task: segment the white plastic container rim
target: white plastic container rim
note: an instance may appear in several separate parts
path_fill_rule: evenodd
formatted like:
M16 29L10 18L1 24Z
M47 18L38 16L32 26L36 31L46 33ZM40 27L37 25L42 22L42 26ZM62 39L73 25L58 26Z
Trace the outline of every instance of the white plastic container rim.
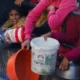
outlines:
M47 50L54 49L54 48L58 49L60 45L59 41L53 38L47 38L47 40L43 40L45 39L42 37L38 37L33 39L32 39L30 43L31 47L33 47L37 49L42 49Z

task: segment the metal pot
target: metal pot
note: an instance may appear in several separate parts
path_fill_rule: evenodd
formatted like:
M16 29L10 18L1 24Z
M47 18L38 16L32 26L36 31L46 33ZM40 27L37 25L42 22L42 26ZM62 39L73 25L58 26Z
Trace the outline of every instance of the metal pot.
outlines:
M70 62L69 69L65 71L63 71L59 69L57 69L57 75L61 77L61 78L70 79L76 80L80 80L80 65L77 65L72 62Z

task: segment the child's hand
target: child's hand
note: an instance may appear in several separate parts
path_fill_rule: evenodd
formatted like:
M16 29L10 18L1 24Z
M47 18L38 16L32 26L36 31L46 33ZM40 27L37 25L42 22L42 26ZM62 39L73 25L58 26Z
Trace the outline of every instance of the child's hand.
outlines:
M10 28L1 28L3 32L4 32Z
M45 41L46 40L48 39L46 38L51 36L51 32L47 33L41 36L44 37Z
M45 39L46 41L48 36L45 34L40 37L44 37L44 41Z
M67 58L65 56L60 64L59 69L63 70L67 70L69 65L69 62Z
M15 0L15 2L14 3L19 6L21 6L21 5L24 0Z
M11 41L8 33L7 35L6 33L5 38L7 43L11 43Z
M21 48L25 48L26 47L28 51L30 44L30 39L26 39L21 45Z
M49 11L53 9L55 9L54 5L49 5L47 8L48 12Z

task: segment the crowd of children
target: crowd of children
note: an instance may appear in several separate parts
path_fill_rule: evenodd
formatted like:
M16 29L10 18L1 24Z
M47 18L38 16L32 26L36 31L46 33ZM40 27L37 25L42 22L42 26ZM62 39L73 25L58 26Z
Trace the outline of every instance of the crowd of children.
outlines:
M59 68L63 70L66 70L68 68L69 62L69 61L74 60L76 60L80 58L80 25L79 21L80 17L72 15L69 15L72 11L77 10L77 1L75 0L65 0L67 1L63 0L40 0L40 1L36 6L36 7L31 10L27 16L26 19L20 15L21 12L17 10L17 7L16 9L12 9L9 13L9 19L13 28L20 27L24 26L24 30L23 32L25 36L24 39L24 43L23 41L21 45L23 49L25 47L29 48L30 43L30 39L31 40L33 35L35 36L33 37L39 36L43 36L44 38L51 37L56 39L61 43L67 43L76 47L74 49L70 49L66 50L66 48L61 45L58 52L59 54L64 53L64 57L60 64ZM62 25L64 21L67 17L66 30L65 32L62 32ZM44 16L45 18L41 23L40 18L40 16L45 12L46 17ZM11 42L8 34L6 34L6 42ZM37 28L36 29L36 24L38 24L38 26L41 26ZM42 23L44 21L43 25ZM38 23L36 22L39 22L39 24Z

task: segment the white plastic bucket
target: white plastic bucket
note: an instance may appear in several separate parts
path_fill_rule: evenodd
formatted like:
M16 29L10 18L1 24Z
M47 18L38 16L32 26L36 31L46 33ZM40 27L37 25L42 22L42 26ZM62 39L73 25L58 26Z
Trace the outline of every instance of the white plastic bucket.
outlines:
M24 29L23 31L24 27L19 27L21 28L10 29L5 32L5 37L7 33L8 34L10 39L12 43L19 43L24 41Z
M31 70L36 73L42 75L49 75L55 72L56 64L57 55L57 51L59 47L59 45L60 45L58 41L52 38L49 38L45 41L43 37L37 37L39 38L35 38L31 40L32 54L31 66Z

